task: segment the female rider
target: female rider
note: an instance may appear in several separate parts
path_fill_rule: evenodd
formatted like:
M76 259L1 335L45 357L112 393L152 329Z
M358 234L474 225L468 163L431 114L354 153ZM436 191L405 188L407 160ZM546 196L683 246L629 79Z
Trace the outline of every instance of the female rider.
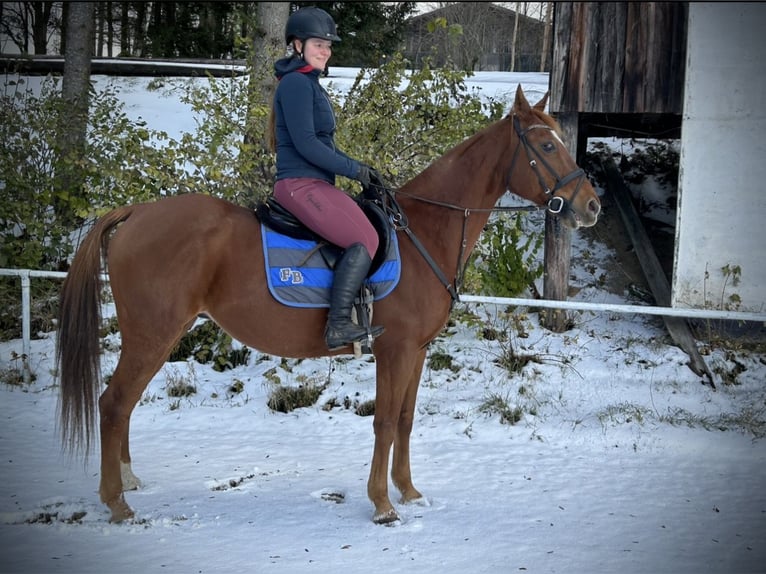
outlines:
M335 146L334 137L336 126L334 114L328 95L319 83L319 76L325 70L332 51L332 43L340 41L334 21L328 13L318 7L307 7L293 13L288 20L285 32L285 42L292 47L292 54L275 62L274 67L278 82L273 102L272 119L272 138L275 144L277 169L274 197L284 207L292 213L305 225L324 239L343 248L344 252L335 268L325 338L328 348L333 351L354 342L366 340L369 332L351 321L351 308L371 265L372 260L378 247L378 237L375 229L354 200L335 186L336 174L358 180L366 187L372 178L380 178L374 169L349 157ZM383 334L383 327L370 327L372 338Z

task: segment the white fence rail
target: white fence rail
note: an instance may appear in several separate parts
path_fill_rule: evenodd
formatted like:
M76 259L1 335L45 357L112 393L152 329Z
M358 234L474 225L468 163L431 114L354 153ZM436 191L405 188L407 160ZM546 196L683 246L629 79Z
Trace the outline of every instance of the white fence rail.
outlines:
M716 319L742 321L766 322L766 312L745 312L718 310L676 308L622 304L594 303L575 301L564 301L467 295L460 295L460 301L466 303L480 303L534 307L540 307L586 311L644 314L705 319ZM22 321L22 360L24 367L24 380L28 383L30 378L28 359L30 355L31 341L30 325L31 303L30 286L32 277L65 278L66 272L43 271L24 269L8 269L0 268L0 276L16 276L21 278ZM102 279L108 282L108 276L104 275Z

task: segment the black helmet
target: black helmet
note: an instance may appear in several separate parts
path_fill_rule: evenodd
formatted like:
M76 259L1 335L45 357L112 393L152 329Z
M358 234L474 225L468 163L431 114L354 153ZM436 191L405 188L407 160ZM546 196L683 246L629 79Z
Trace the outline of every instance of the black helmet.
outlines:
M308 38L318 38L330 40L334 42L338 42L342 39L337 35L336 25L331 16L325 11L317 7L305 7L291 14L288 20L285 31L285 40L287 45L294 39L306 40Z

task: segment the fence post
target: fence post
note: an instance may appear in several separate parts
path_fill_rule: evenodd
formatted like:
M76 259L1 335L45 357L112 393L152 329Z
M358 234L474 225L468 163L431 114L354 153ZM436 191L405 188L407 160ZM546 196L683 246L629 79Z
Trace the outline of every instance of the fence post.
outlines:
M22 339L23 337L22 350L23 380L25 384L29 384L31 380L31 374L29 362L29 358L31 354L31 331L30 322L31 310L30 281L30 271L24 268L20 273L22 296Z

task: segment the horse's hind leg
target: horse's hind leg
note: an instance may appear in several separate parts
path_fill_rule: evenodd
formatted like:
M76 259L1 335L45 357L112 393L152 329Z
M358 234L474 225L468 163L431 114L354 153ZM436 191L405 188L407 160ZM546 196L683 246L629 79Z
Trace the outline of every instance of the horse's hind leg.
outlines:
M99 491L102 502L108 506L112 514L110 521L117 522L134 517L134 513L125 500L122 491L132 486L123 483L123 468L130 465L129 445L127 441L130 417L135 406L152 377L160 369L170 350L170 344L158 348L149 344L136 345L123 333L123 350L116 369L106 389L99 399L101 445L101 478Z
M130 418L129 416L125 429L121 444L120 465L122 485L123 491L135 490L141 487L141 481L133 472L131 462L129 443L129 434Z

